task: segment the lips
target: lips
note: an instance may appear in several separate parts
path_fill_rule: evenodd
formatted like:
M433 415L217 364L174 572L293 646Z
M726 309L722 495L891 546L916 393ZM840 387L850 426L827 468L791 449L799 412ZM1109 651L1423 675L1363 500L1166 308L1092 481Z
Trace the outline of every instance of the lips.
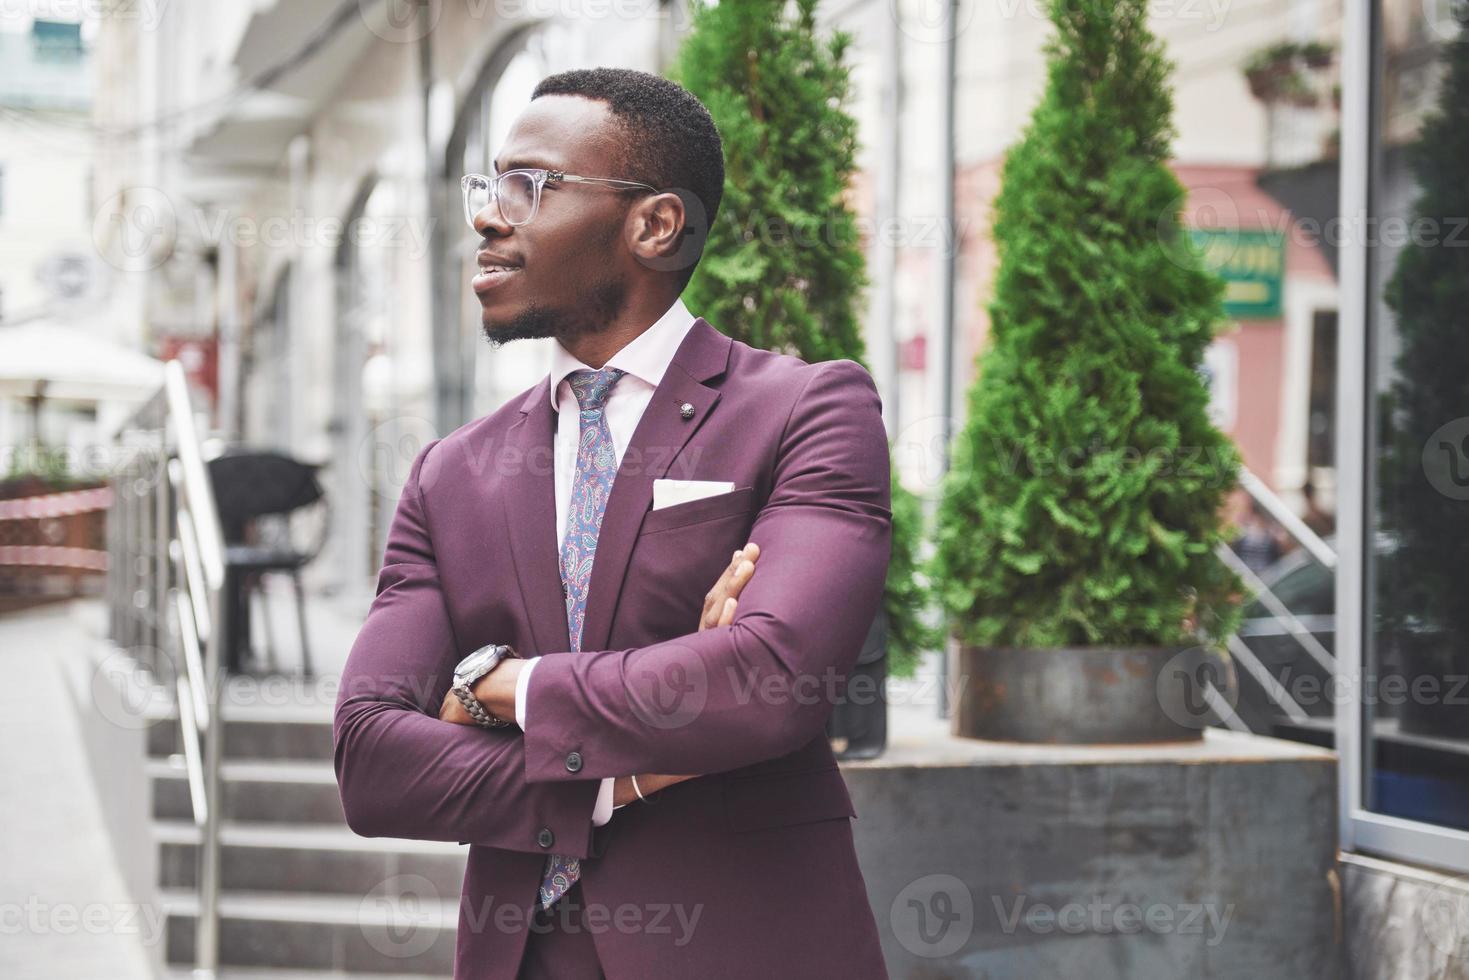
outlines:
M479 270L471 280L472 290L481 295L502 285L515 277L522 268L518 265L497 257L481 255L479 259Z

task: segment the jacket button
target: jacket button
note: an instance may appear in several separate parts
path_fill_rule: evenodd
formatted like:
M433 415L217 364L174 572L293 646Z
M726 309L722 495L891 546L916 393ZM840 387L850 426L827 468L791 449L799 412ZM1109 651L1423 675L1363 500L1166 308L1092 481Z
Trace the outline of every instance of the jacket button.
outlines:
M567 756L565 762L566 769L570 772L574 773L582 770L583 761L581 755L576 751L572 751Z
M550 828L542 828L539 832L537 838L538 845L542 848L550 848L554 843L554 835Z

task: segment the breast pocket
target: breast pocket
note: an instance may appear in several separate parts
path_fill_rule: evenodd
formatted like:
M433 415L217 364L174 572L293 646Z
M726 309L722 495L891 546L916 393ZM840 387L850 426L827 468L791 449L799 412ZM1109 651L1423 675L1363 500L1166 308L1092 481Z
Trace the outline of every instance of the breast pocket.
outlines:
M650 511L644 518L640 534L644 536L661 531L738 515L748 515L753 503L754 493L753 487L743 487L730 491Z
M645 516L629 562L626 582L614 620L619 641L631 644L655 642L696 631L705 596L729 565L733 551L746 544L757 511L753 487L747 487L651 511Z

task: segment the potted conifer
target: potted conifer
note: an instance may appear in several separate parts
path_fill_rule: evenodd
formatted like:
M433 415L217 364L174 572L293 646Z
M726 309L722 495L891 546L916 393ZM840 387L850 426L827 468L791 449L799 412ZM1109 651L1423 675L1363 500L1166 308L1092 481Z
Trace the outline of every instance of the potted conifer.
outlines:
M851 36L839 31L823 39L816 26L817 0L743 0L739 3L694 4L693 28L669 74L705 102L720 132L725 152L726 185L718 219L709 230L703 256L684 294L687 304L723 332L753 346L794 354L809 362L843 358L866 364L858 311L866 281L862 243L846 195L856 168L857 123L847 110L851 84L846 55ZM928 593L918 581L922 512L918 499L899 484L894 466L892 485L892 546L885 594L849 687L850 696L834 710L828 732L847 743L849 758L878 755L885 742L885 675L910 676L922 651L935 648L939 640L922 616Z
M1201 269L1178 218L1184 190L1168 168L1171 102L1162 47L1146 28L1147 0L1052 0L1047 89L1023 136L1006 157L994 228L1000 260L990 312L990 337L941 491L932 574L957 647L950 682L958 684L953 716L957 735L1046 742L1136 742L1196 738L1197 661L1230 633L1238 615L1239 582L1214 553L1226 536L1221 506L1237 479L1238 453L1207 415L1208 392L1199 372L1204 352L1223 317L1220 281Z
M1383 449L1375 508L1381 515L1381 535L1376 538L1379 609L1376 624L1383 654L1395 654L1409 691L1397 712L1403 733L1461 739L1466 724L1462 679L1469 675L1469 605L1463 598L1464 541L1469 534L1469 423L1469 331L1464 328L1469 289L1463 250L1450 244L1457 216L1469 214L1469 184L1463 177L1463 162L1469 154L1469 26L1444 47L1445 74L1435 110L1425 117L1417 140L1406 151L1419 188L1414 227L1440 228L1441 240L1416 236L1401 249L1383 297L1391 312L1397 350L1390 383L1380 401L1379 431Z

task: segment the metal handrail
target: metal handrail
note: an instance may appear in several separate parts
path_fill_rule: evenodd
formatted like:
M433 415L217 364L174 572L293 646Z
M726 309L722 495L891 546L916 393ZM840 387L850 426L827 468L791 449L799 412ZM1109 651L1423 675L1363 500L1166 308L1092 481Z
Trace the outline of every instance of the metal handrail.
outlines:
M1337 555L1334 549L1322 539L1291 510L1282 499L1249 470L1242 467L1239 476L1239 486L1280 524L1290 536L1327 569L1336 570Z
M1261 603L1316 663L1332 676L1336 674L1337 660L1259 577L1227 545L1220 545L1216 553L1242 580ZM1276 494L1248 469L1241 468L1238 485L1256 502L1315 560L1328 570L1336 570L1337 557L1336 551L1298 517ZM1236 634L1229 637L1227 643L1229 651L1290 720L1298 723L1308 716L1268 669Z
M182 364L168 361L161 390L125 424L118 437L136 451L118 478L109 525L109 573L110 631L114 643L140 651L155 674L171 665L176 707L193 817L199 833L195 977L215 977L219 955L220 821L221 700L224 676L220 668L222 644L229 630L224 618L225 544ZM171 660L164 661L163 650L171 650Z
M1232 570L1236 572L1271 614L1283 624L1286 630L1309 655L1327 672L1334 675L1336 668L1336 659L1258 576L1229 547L1221 545L1218 549L1219 556Z

